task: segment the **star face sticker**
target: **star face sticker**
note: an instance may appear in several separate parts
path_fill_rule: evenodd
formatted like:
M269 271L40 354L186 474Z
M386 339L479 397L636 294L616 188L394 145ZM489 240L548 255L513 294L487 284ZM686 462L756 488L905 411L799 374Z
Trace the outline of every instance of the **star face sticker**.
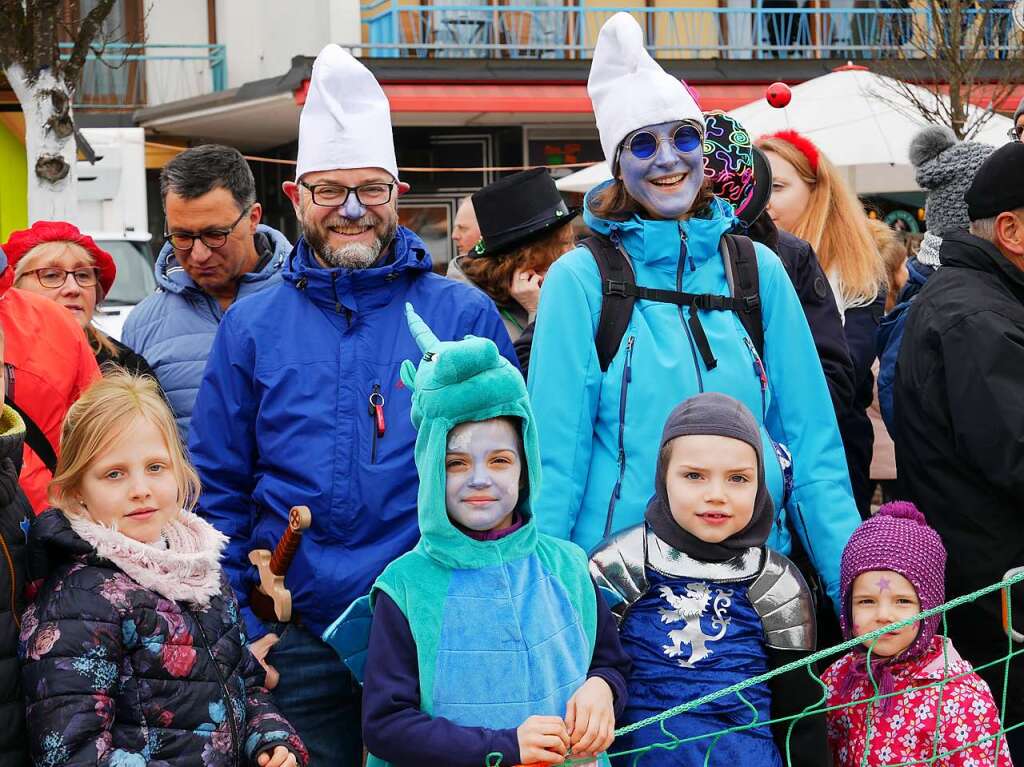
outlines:
M881 592L891 589L891 583L889 579L883 576L879 578L876 585L880 592Z

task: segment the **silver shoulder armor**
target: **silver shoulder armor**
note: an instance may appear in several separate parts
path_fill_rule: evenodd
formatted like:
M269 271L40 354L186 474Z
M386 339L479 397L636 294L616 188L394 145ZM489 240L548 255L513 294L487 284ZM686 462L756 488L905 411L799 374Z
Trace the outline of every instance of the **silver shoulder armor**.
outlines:
M642 523L626 529L608 538L591 553L589 565L590 573L599 588L609 590L623 600L610 609L620 624L628 609L649 589L645 571L645 525Z
M813 651L816 645L816 629L814 608L811 593L801 573L789 559L771 550L767 550L764 566L748 590L748 597L762 621L768 646L775 649Z

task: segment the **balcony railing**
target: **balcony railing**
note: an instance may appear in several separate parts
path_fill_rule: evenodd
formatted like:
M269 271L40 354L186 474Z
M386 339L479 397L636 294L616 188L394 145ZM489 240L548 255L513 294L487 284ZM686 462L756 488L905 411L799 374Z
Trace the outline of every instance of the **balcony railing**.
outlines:
M471 5L449 0L435 0L429 5L409 5L407 0L372 0L362 6L364 55L375 57L520 58L590 58L601 26L614 12L631 12L645 30L648 49L657 58L776 59L925 57L936 48L937 33L927 8L713 8L617 7L602 5L545 5L515 0L509 5ZM943 23L961 25L965 52L970 51L976 36L981 35L981 55L998 59L1020 54L1021 34L1012 21L1011 9L963 10L955 20L946 13Z
M100 55L90 53L83 67L81 80L75 99L75 108L125 110L150 106L224 90L227 82L225 45L161 43L112 43L106 45ZM70 58L71 43L61 43L62 59Z

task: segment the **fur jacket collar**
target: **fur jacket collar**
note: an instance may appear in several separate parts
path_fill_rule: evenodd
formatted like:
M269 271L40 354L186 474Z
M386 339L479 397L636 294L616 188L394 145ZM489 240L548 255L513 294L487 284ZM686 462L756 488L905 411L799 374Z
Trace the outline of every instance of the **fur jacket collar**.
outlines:
M228 539L207 522L193 513L182 510L177 517L163 528L162 533L166 546L146 544L130 538L112 528L97 523L83 517L68 516L73 531L94 548L98 556L109 561L142 586L172 601L183 601L206 607L221 588L221 553Z

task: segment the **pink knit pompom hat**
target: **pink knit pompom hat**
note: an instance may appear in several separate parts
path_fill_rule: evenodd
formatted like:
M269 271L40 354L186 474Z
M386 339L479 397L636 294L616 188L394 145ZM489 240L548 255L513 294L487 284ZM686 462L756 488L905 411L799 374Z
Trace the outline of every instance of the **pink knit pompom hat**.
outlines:
M898 501L883 505L874 516L861 524L853 533L844 550L841 561L841 592L843 603L840 617L844 638L852 639L851 600L852 585L857 576L864 572L876 570L889 570L903 575L915 587L922 611L939 606L945 602L944 578L946 551L938 533L928 525L923 515L913 503ZM940 616L933 616L922 621L918 635L913 643L893 661L910 659L926 651L939 625Z

